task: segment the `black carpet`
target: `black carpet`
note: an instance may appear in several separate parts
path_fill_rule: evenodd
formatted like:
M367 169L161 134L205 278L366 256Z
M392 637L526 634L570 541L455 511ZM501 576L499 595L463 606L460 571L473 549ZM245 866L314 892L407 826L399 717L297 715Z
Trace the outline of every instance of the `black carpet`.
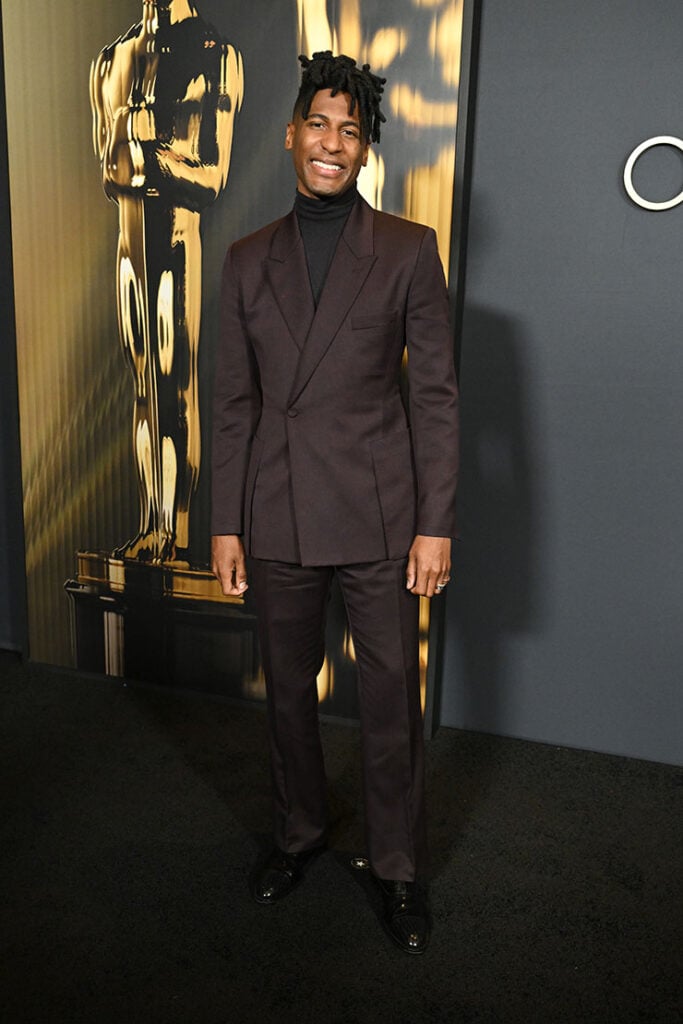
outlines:
M266 840L270 821L263 710L30 667L2 652L0 670L3 801L0 841L2 908L0 1019L3 1023L240 1024L283 1022L334 1024L530 1022L541 1024L680 1024L683 951L681 860L683 772L672 767L442 729L428 747L433 940L425 957L410 957L391 947L377 920L378 906L366 872L351 869L350 858L363 850L356 729L324 723L332 821L331 850L315 863L303 886L279 906L261 907L250 902L244 881Z

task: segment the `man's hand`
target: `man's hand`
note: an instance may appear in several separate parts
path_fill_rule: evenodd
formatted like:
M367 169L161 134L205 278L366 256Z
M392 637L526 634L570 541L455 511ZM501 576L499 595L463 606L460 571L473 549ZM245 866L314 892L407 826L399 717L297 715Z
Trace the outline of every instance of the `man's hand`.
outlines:
M431 597L442 592L450 578L451 558L451 539L447 538L417 535L414 540L409 552L406 573L406 587L415 595Z
M238 535L213 535L212 540L212 571L219 580L223 593L227 596L241 596L248 588L245 554L242 542Z

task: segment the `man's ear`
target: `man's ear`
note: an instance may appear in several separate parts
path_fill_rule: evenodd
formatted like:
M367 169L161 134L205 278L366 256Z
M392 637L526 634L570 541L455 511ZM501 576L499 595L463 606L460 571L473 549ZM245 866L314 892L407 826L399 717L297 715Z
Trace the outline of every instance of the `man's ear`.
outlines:
M293 122L289 122L286 129L285 142L285 150L291 150L293 145L293 138L295 130L295 126Z
M369 156L370 148L370 143L366 141L363 154L362 163L363 167L367 166Z

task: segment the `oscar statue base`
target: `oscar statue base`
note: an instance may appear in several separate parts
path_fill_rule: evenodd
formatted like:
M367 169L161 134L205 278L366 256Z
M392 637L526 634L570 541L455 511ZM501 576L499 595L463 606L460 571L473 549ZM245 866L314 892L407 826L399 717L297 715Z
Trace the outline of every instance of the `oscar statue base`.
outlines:
M206 568L192 568L183 563L158 565L121 558L101 552L78 552L76 579L67 581L64 587L70 598L73 648L77 669L181 688L194 689L242 699L263 699L264 691L256 633L256 620L248 599L224 597L213 574Z

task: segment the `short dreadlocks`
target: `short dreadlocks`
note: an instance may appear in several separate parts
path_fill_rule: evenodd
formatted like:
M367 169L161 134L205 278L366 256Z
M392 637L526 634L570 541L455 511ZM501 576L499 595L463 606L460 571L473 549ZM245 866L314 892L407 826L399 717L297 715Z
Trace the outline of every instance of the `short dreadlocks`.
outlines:
M378 143L380 139L380 123L387 121L379 108L386 79L371 73L369 64L358 67L353 59L344 55L334 56L330 50L314 53L311 59L304 55L298 56L303 68L301 84L294 108L294 115L300 113L303 119L307 119L314 96L319 90L330 89L333 96L341 92L351 96L350 110L353 114L357 103L362 134L366 139Z

